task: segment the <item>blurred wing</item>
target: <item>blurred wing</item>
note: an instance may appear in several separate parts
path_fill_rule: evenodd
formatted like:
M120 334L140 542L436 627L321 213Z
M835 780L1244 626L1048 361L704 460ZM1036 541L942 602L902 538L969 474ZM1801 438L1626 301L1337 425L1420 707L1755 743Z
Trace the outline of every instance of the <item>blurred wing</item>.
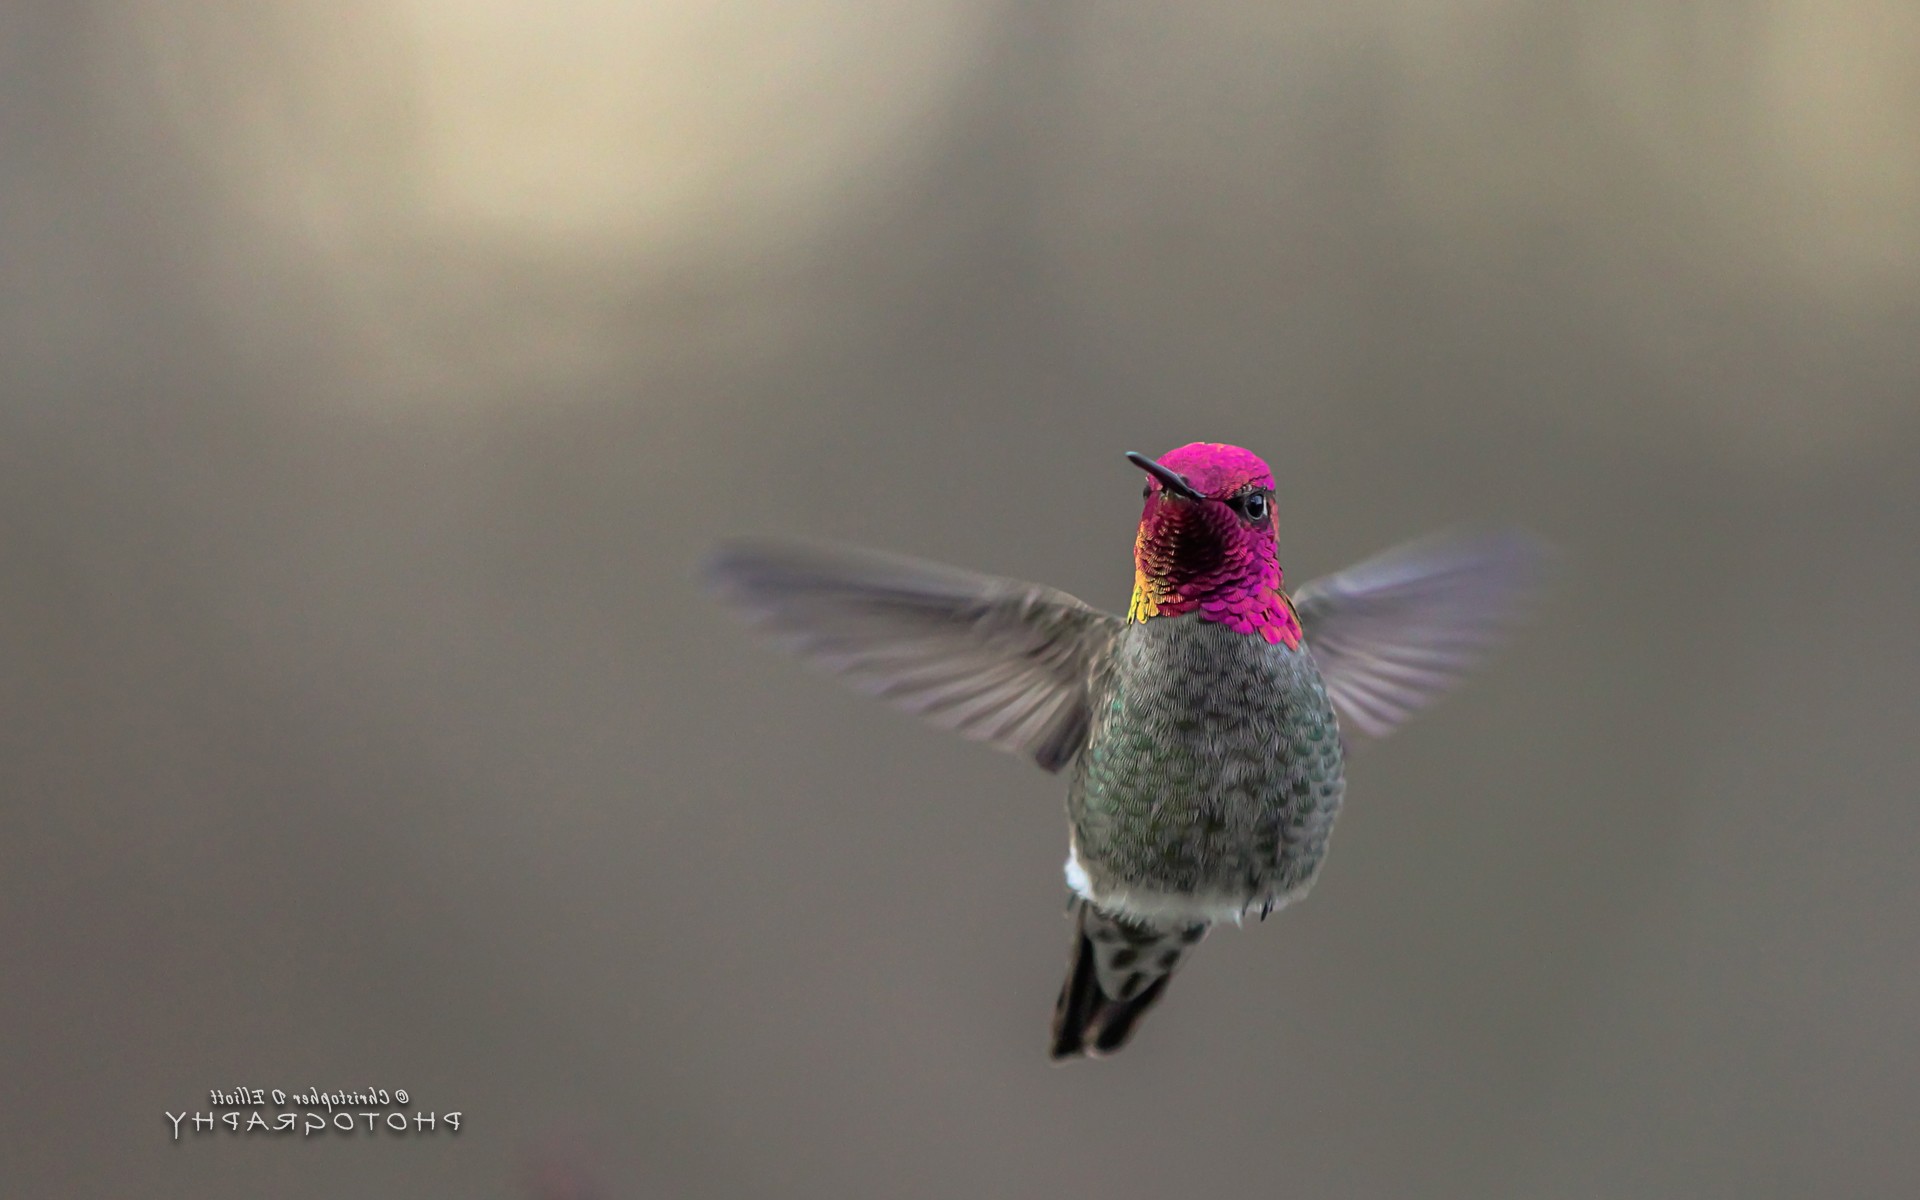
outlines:
M1373 737L1383 736L1450 687L1494 645L1517 619L1543 572L1546 546L1523 532L1442 535L1397 547L1333 575L1306 583L1295 597L1297 612L1330 696L1343 722Z
M1123 622L1057 590L900 557L834 548L764 543L726 546L708 561L707 576L713 587L788 648L848 679L854 686L964 736L1028 757L1055 772L1072 759L1089 732L1089 681Z

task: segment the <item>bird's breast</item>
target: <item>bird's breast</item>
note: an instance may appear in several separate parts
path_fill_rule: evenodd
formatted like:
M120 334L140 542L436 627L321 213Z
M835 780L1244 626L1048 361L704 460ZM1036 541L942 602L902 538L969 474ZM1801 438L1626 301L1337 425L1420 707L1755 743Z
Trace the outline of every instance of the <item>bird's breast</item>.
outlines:
M1207 906L1241 906L1301 893L1317 868L1345 787L1337 722L1310 653L1189 616L1157 618L1128 626L1095 686L1089 742L1076 761L1068 799L1078 891L1109 908L1180 916L1200 897Z

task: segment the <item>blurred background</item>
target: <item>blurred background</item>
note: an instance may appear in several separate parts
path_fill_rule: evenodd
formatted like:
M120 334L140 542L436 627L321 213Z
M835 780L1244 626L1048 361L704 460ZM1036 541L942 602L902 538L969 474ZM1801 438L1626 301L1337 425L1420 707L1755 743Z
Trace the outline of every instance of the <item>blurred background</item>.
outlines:
M1428 0L1110 6L953 0L706 4L15 0L0 9L0 1022L0 1174L16 1196L797 1197L1163 1196L1720 1197L1910 1194L1920 1183L1920 870L1920 642L1913 598L1920 585L1920 9L1899 0ZM1285 565L1296 582L1452 521L1522 520L1565 550L1562 585L1521 643L1453 699L1357 760L1334 854L1310 904L1207 944L1124 1057L1048 1067L1045 1031L1067 953L1060 781L857 698L767 650L698 592L695 566L716 538L739 533L828 536L1046 581L1113 609L1126 603L1139 477L1119 456L1200 439L1250 445L1276 467ZM235 1086L409 1089L416 1108L466 1113L459 1137L171 1137L165 1117Z

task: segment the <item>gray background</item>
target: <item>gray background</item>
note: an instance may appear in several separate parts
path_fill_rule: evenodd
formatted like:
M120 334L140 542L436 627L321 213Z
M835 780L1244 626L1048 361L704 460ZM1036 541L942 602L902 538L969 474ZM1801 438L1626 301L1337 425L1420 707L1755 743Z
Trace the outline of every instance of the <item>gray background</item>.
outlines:
M17 0L0 9L0 952L0 1176L16 1196L1818 1196L1911 1194L1920 1184L1920 897L1914 513L1920 510L1920 15L1903 0L1094 5L922 4L85 3ZM1124 1057L1060 1070L1044 1064L1045 1026L1066 954L1059 781L846 694L753 642L690 583L703 550L728 533L819 534L1048 581L1112 608L1125 604L1139 477L1119 457L1194 440L1242 442L1276 466L1285 564L1296 581L1458 519L1521 519L1567 552L1563 583L1523 642L1451 701L1357 761L1334 855L1309 905L1207 944ZM169 1138L164 1116L232 1085L409 1088L418 1107L467 1113L460 1138Z

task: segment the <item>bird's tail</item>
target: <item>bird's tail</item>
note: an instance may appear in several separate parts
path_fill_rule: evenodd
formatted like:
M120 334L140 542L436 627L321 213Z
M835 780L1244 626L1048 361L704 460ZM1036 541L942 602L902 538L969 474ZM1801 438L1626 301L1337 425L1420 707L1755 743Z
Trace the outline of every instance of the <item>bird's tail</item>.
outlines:
M1207 934L1206 923L1157 927L1103 911L1082 900L1075 900L1075 931L1067 976L1055 1009L1050 1057L1056 1062L1083 1055L1097 1057L1114 1053L1128 1042L1141 1016L1157 1002L1185 954Z

